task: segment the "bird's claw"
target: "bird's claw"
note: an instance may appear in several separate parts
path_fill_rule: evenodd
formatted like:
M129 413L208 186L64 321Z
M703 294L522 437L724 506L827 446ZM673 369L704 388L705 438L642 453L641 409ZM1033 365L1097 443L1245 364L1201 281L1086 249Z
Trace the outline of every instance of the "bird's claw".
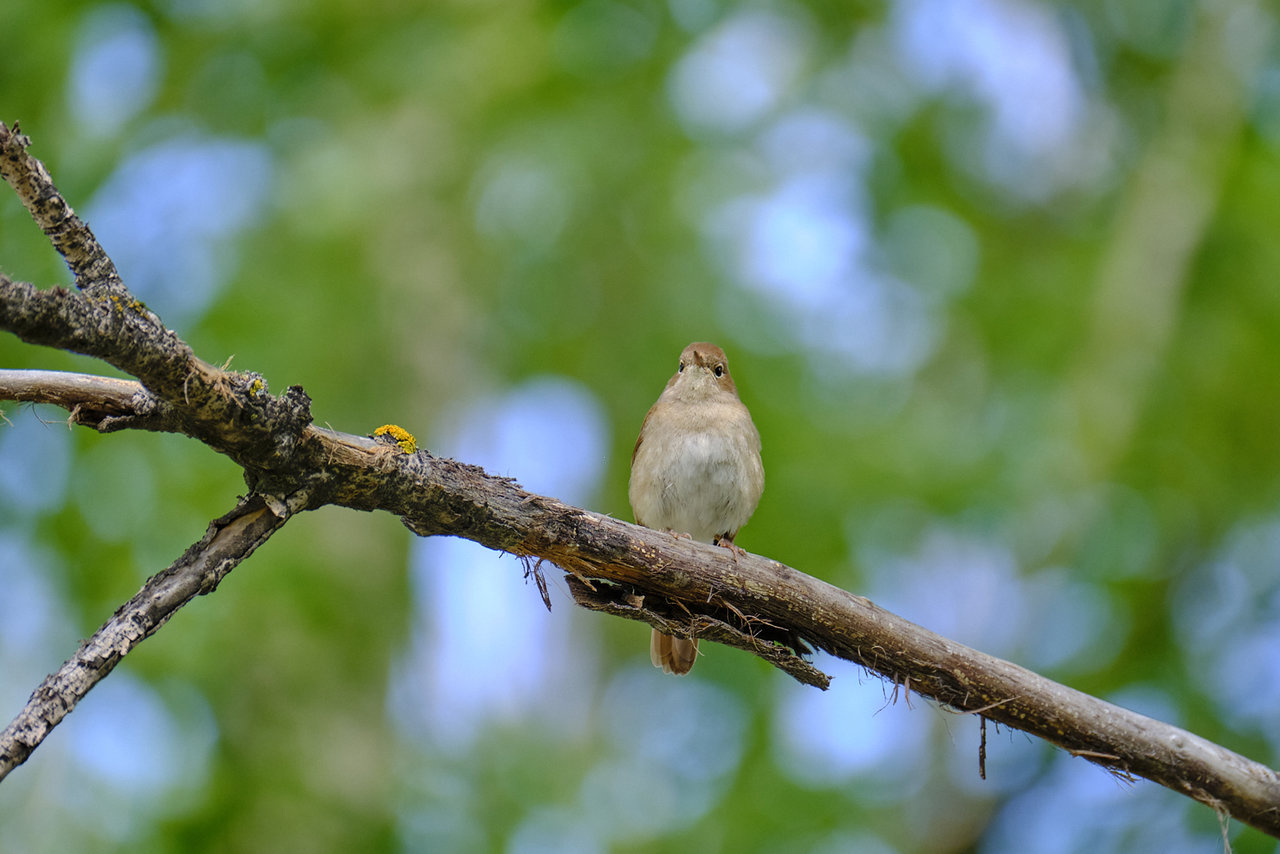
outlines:
M739 557L748 553L745 550L738 546L734 543L732 537L726 536L721 536L714 539L715 545L728 549L736 562Z

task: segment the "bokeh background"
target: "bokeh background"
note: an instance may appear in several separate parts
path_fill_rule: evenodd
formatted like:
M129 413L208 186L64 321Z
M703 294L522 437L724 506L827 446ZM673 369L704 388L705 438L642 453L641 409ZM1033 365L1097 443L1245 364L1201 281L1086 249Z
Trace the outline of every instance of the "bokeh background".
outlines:
M1264 0L1023 0L470 2L170 0L136 4L14 0L0 4L0 104L114 257L129 285L207 360L262 372L275 390L303 384L319 422L360 434L392 421L415 432L422 446L515 477L528 488L627 519L628 456L642 417L692 339L722 344L764 439L767 491L739 543L872 599L937 632L1207 737L1274 767L1280 750L1280 11ZM747 655L712 645L690 679L663 678L647 661L647 627L577 611L558 582L550 615L514 560L453 540L416 540L393 518L329 508L295 520L210 596L193 603L125 661L0 789L0 851L429 852L1213 852L1223 833L1212 811L1148 782L1127 783L1018 732L989 731L987 780L978 779L978 724L920 699L894 702L879 677L819 656L836 680L827 694L802 687ZM234 465L183 437L69 431L59 411L7 405L0 427L0 718L16 714L30 691L152 573L168 565L245 488ZM66 270L6 187L0 198L0 265L10 276L47 285L69 281ZM0 337L0 365L111 372L99 363ZM1275 841L1231 822L1235 852L1276 851Z

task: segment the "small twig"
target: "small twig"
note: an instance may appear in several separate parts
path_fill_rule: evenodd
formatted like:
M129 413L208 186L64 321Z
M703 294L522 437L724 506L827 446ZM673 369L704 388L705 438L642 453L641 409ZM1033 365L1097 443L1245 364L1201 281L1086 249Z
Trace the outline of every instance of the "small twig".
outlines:
M973 714L981 716L986 712L1018 699L1018 697L1010 697L986 705L976 709L963 709L956 712L959 714Z
M986 780L987 736L987 719L980 715L980 740L978 756L979 762L979 771L980 779Z
M1108 753L1085 749L1075 749L1067 751L1072 756L1107 762L1117 762L1121 761L1121 757L1117 755Z
M532 576L541 598L548 612L552 612L552 604L550 600L548 588L541 566L544 561L528 556L518 556L524 567L524 577L526 581Z

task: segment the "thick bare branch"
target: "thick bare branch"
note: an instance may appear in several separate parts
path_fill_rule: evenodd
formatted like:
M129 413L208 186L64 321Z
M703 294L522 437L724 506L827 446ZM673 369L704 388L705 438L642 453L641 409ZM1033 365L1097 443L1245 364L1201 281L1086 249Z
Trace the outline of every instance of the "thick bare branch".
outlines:
M758 654L765 648L781 653L798 638L874 671L916 693L1040 737L1090 761L1148 779L1214 807L1272 835L1280 837L1280 773L1193 734L1069 688L1016 665L949 640L882 609L871 602L772 560L749 554L735 560L722 549L643 528L522 491L516 484L454 461L437 459L421 453L394 459L383 483L404 481L408 492L397 495L385 508L400 513L408 527L423 535L446 533L470 538L490 547L543 559L564 568L572 577L571 586L580 594L584 578L593 588L590 599L613 605L597 609L662 626L678 634L695 634L713 621L755 638L761 649L734 643ZM334 502L357 506L356 497L340 488L333 493ZM810 681L769 655L760 656L804 681Z
M205 535L171 566L149 579L142 589L89 638L82 642L77 652L35 690L22 710L0 734L0 780L21 764L94 685L101 681L131 649L158 630L176 611L197 595L213 591L223 577L275 532L301 506L301 496L293 496L283 502L256 495L242 500L234 510L211 523Z

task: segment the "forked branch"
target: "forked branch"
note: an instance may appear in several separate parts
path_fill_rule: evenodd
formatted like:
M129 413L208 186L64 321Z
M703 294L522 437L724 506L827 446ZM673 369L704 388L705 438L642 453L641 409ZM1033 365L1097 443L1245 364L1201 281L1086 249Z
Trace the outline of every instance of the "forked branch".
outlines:
M269 394L261 376L226 372L200 360L127 292L37 161L26 154L27 140L0 123L0 169L75 271L79 291L43 290L0 277L0 326L27 341L98 356L141 380L128 396L111 397L124 411L106 411L102 398L69 394L64 381L52 382L45 400L85 412L104 410L93 425L177 430L240 463L253 493L177 563L154 579L40 689L0 742L0 760L18 764L97 679L187 600L216 586L217 580L296 511L328 504L394 513L419 536L453 535L563 568L580 605L740 646L810 684L824 685L825 676L799 657L809 644L856 663L937 702L1040 736L1089 761L1152 780L1280 838L1280 774L1183 730L1110 704L934 634L852 594L777 562L749 554L731 560L724 550L643 528L537 495L473 466L312 425L305 393L295 387L279 398Z

